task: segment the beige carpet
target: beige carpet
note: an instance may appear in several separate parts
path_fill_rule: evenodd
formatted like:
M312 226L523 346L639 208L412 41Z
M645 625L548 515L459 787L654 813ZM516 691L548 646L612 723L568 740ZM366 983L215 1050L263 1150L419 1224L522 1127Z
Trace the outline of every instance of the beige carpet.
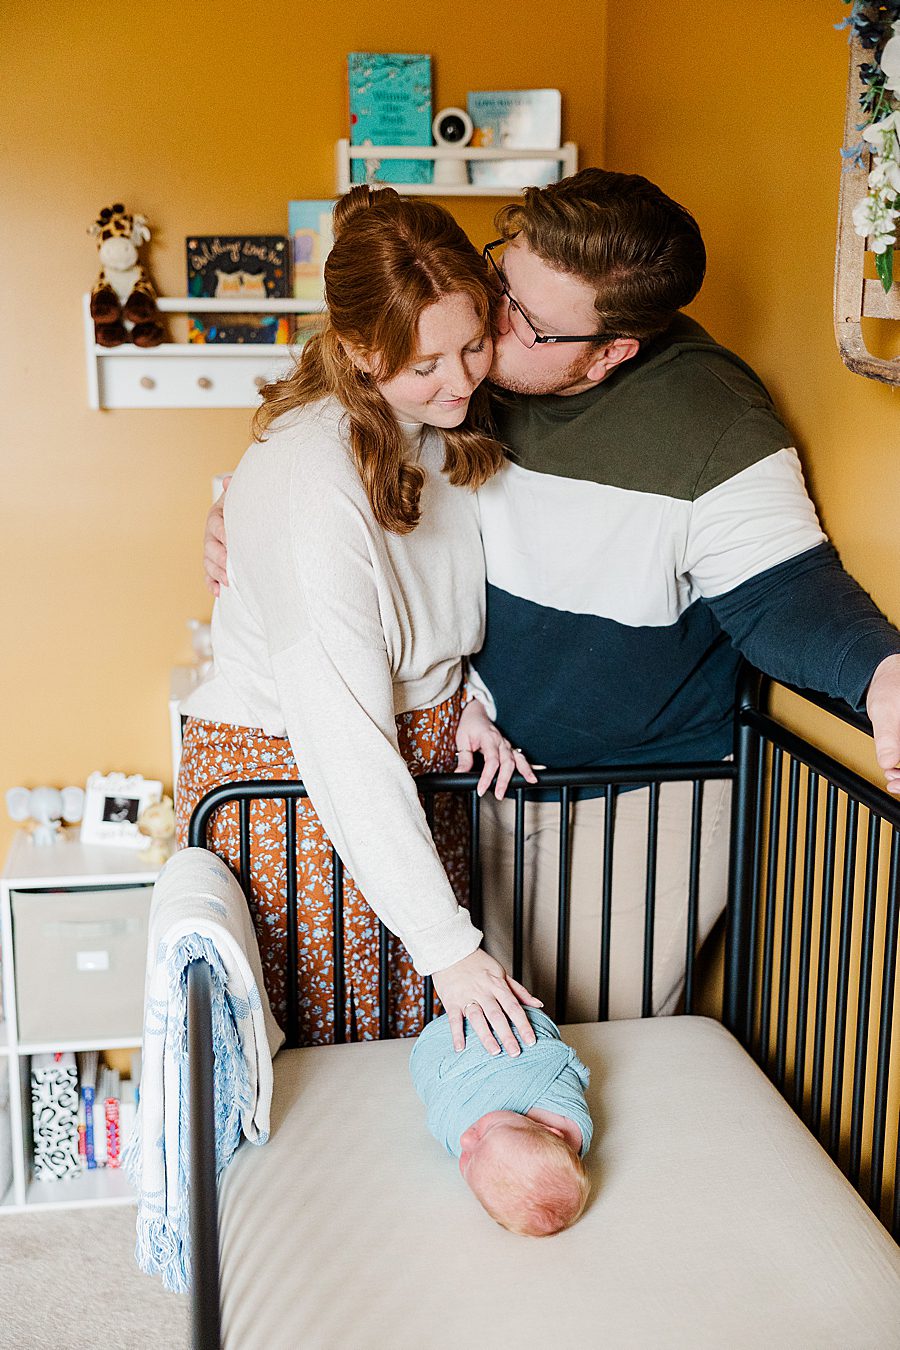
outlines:
M0 1215L0 1346L7 1350L186 1350L189 1344L189 1309L187 1297L166 1292L159 1281L141 1274L133 1260L135 1212L131 1206Z

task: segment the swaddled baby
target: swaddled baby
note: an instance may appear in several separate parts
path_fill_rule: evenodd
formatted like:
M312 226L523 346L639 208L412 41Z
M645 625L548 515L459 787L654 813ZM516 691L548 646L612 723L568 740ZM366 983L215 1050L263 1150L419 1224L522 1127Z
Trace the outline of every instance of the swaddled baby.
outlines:
M489 1215L512 1232L537 1236L549 1235L570 1226L582 1214L590 1187L582 1160L591 1143L592 1123L583 1094L590 1074L573 1050L562 1042L556 1024L543 1012L528 1008L526 1012L538 1040L527 1047L516 1032L522 1051L518 1057L490 1054L468 1026L465 1049L459 1053L453 1047L448 1018L444 1015L426 1027L413 1048L410 1065L414 1086L426 1107L428 1128L449 1153L458 1157L461 1174Z

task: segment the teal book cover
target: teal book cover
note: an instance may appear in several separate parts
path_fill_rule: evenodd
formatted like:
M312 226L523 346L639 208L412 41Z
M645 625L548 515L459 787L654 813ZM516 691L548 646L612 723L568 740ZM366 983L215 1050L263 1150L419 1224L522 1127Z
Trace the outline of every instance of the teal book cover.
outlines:
M556 148L561 145L561 93L554 89L519 90L470 92L467 97L467 109L474 128L472 147L510 150ZM499 161L471 161L470 176L472 184L520 189L533 185L542 187L560 179L560 162L553 160L509 160Z
M351 145L432 146L431 57L425 54L375 53L351 52L347 59ZM429 160L374 160L351 160L351 181L355 183L369 182L426 184L432 182L433 162Z

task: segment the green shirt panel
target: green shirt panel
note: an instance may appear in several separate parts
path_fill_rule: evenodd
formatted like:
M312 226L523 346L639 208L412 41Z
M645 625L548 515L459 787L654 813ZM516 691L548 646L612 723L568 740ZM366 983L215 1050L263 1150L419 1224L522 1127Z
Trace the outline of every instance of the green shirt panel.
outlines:
M667 331L595 388L576 395L502 395L495 408L499 438L509 447L512 459L527 470L690 501L762 459L792 444L791 437L778 417L763 383L741 359L717 343L696 322L680 314Z

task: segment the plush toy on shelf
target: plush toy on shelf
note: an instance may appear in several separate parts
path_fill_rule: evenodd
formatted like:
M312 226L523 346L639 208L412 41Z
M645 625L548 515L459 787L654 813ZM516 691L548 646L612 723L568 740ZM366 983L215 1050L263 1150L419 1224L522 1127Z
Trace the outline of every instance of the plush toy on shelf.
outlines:
M165 794L161 800L150 804L142 811L138 821L138 828L141 833L149 837L150 843L139 855L140 859L160 868L166 862L174 849L175 816L172 798Z
M26 822L32 844L43 846L52 845L62 834L62 822L75 823L81 820L83 814L85 793L81 787L70 786L61 790L46 786L41 786L30 790L23 787L13 787L6 792L6 802L9 815L15 822Z
M122 202L103 209L88 232L97 238L101 269L91 295L90 310L94 323L96 341L100 346L113 347L129 341L140 347L154 347L166 340L166 333L157 310L155 289L138 255L139 246L151 238L146 218L126 212Z

